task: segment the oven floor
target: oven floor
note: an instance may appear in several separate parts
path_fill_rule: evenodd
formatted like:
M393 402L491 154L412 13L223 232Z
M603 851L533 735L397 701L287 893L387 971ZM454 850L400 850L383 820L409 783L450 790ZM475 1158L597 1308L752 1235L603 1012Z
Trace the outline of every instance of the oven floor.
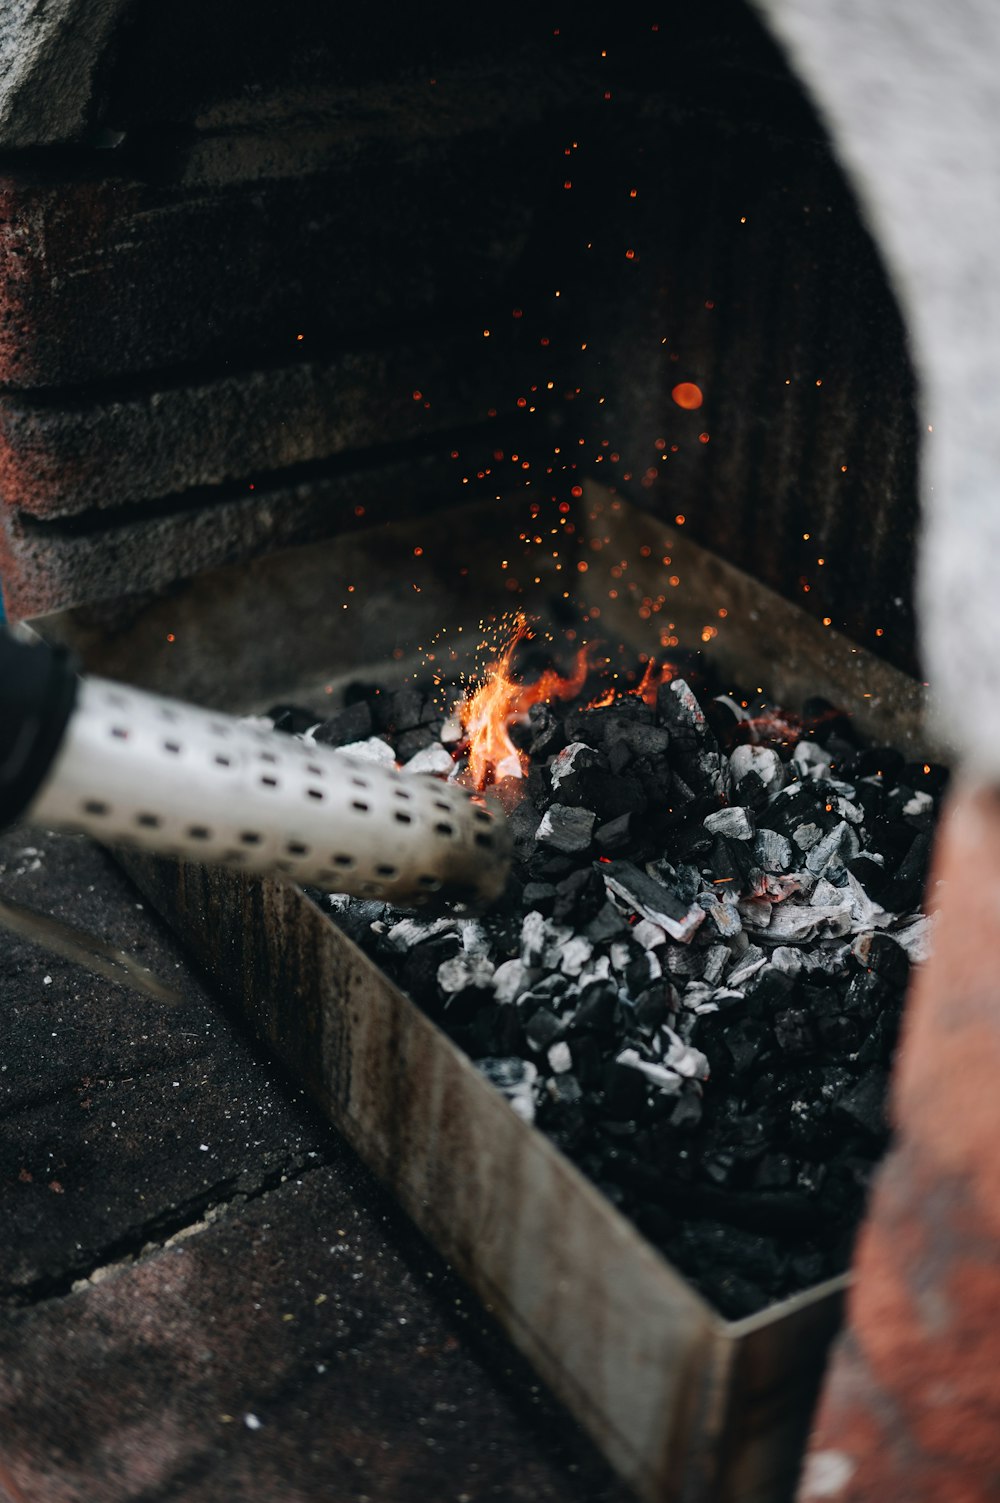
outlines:
M469 1503L488 1498L619 1503L631 1496L546 1393L476 1302L382 1192L337 1135L296 1096L190 970L170 936L108 856L85 839L19 830L0 838L0 897L51 914L133 954L171 993L156 999L0 930L0 1501L70 1500L289 1503L320 1498Z

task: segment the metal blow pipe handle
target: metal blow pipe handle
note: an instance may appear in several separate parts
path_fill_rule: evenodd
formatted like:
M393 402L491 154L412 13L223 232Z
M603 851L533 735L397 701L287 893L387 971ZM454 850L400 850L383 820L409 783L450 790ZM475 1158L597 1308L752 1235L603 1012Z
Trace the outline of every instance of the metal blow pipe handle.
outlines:
M6 811L8 819L20 812L32 823L82 830L106 842L261 873L282 872L299 881L355 895L379 896L405 906L439 894L470 902L491 902L503 891L509 866L509 837L502 818L478 805L463 791L426 776L406 774L189 705L96 678L83 678L62 725L61 738L23 810Z

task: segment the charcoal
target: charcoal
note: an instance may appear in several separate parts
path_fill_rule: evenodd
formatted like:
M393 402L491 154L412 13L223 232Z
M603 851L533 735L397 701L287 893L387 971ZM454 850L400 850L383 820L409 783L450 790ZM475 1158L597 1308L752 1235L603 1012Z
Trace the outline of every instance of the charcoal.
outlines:
M539 703L511 732L526 757L525 777L499 779L514 840L515 868L505 899L484 917L421 917L376 902L320 899L335 919L392 973L507 1093L517 1111L539 1124L726 1314L742 1314L844 1268L872 1165L886 1141L882 1104L911 959L926 956L934 924L917 910L943 772L857 745L850 723L827 705L816 706L796 743L786 716L755 704L753 724L736 698L706 699L704 664L690 659L684 677L659 690L656 709L625 693L599 710ZM393 694L359 683L326 723L368 755L446 777L462 766L460 721L414 685ZM322 716L301 711L288 722L310 733Z
M663 1026L672 1015L671 996L667 986L661 981L654 981L651 985L639 992L636 997L635 1016L636 1025L645 1032L653 1033Z
M418 754L434 748L448 756L449 763L451 763L450 755L442 748L434 731L427 726L421 726L401 734L396 741L396 755L398 761L409 764ZM438 761L443 764L443 758L439 756ZM451 771L450 767L445 767L445 771Z
M521 899L523 908L528 911L534 909L544 914L550 914L554 906L557 889L556 884L537 881L527 882L524 888Z
M555 922L581 928L597 915L605 900L604 884L598 872L589 867L574 870L557 885L552 911Z
M531 707L528 717L528 736L524 747L533 759L544 758L559 750L563 746L565 739L562 723L548 706L543 704L537 704Z
M930 861L930 836L922 833L915 836L904 858L895 874L881 891L880 900L884 907L895 913L901 913L915 908L919 903Z
M737 840L750 840L753 834L753 821L745 808L737 805L721 808L706 816L703 822L704 827L710 834L723 836Z
M600 869L608 889L626 902L633 911L664 929L672 938L685 942L690 939L705 917L704 910L697 905L683 900L662 884L641 871L629 862L615 861L601 865Z
M903 755L894 748L886 747L873 747L858 752L855 757L856 777L880 776L885 784L891 784L895 782L904 765Z
M837 1104L837 1111L852 1124L871 1137L883 1138L888 1130L885 1115L885 1103L888 1078L884 1071L872 1069L861 1078L855 1087L840 1098Z
M546 812L536 830L535 835L537 842L564 854L581 854L589 850L595 821L594 812L553 803Z
M775 1038L780 1048L787 1054L794 1055L811 1053L815 1051L817 1044L817 1034L808 1012L800 1008L793 1008L776 1014L773 1023Z
M592 919L585 926L586 935L594 944L605 944L611 942L625 934L628 929L627 921L613 903L606 899L601 907Z
M777 753L771 748L747 744L736 747L730 757L728 765L727 780L729 790L734 802L743 804L749 802L742 794L743 784L751 776L756 779L754 790L759 783L768 799L778 793L785 786L787 775L786 770ZM754 798L760 798L755 791Z
M311 710L288 704L279 704L266 711L267 717L273 721L273 729L294 735L301 735L317 724L317 715Z
M547 1008L543 1006L536 1009L524 1025L525 1037L530 1048L537 1053L544 1053L559 1036L562 1031L562 1025L557 1015Z
M574 1030L593 1030L603 1032L609 1030L613 1025L618 997L618 988L612 980L594 982L582 991L575 1012L572 1025Z
M604 1070L604 1109L609 1121L634 1121L642 1111L646 1094L646 1081L641 1073L617 1062L611 1062Z
M414 687L404 687L391 694L388 708L387 727L392 734L396 735L415 729L420 725L425 703L425 696Z
M316 727L314 737L316 742L334 747L341 748L355 742L366 740L373 734L373 722L370 708L367 702L360 700L342 709Z
M746 986L747 1009L750 1015L756 1018L771 1018L780 1009L787 1008L796 991L796 981L784 971L780 970L772 964L765 964L751 977Z

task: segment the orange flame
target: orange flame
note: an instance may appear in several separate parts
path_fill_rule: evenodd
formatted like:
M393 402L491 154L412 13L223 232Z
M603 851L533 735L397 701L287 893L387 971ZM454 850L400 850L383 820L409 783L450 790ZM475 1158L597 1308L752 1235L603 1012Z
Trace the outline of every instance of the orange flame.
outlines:
M510 676L513 655L520 642L532 635L526 618L520 611L514 618L512 630L498 658L488 664L481 684L459 708L460 719L469 741L467 780L479 790L504 777L523 777L528 760L513 744L507 728L515 718L525 715L532 705L558 699L568 699L579 693L590 669L592 648L587 644L579 650L572 675L565 677L549 668L532 684L519 683Z
M677 675L674 664L666 663L658 665L652 658L647 661L642 679L638 685L627 692L642 699L646 704L655 705L658 688L663 684L668 683Z

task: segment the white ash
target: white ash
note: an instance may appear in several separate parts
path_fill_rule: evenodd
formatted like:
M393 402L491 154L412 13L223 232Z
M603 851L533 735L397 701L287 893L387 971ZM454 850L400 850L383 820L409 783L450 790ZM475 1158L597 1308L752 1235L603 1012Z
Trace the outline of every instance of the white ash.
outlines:
M450 918L441 918L430 922L408 917L401 920L388 929L386 933L387 943L395 950L404 953L415 945L445 933L453 933L458 931L458 921Z
M735 747L729 758L726 781L731 796L738 795L739 783L751 772L758 776L770 795L777 793L784 787L787 775L785 765L773 749L756 745L746 744Z
M554 757L549 770L552 788L557 791L563 779L573 773L577 761L585 754L592 758L595 754L594 749L581 742L575 742L569 744Z
M590 845L596 820L595 813L576 807L553 804L545 813L535 833L535 841L565 854L579 854L587 851Z
M488 1057L476 1061L476 1067L506 1098L517 1115L527 1122L532 1123L535 1117L535 1086L538 1075L537 1067L531 1062L517 1057L504 1058Z
M335 749L334 754L354 757L359 760L385 766L396 766L396 757L392 746L379 737L371 737Z
M547 1057L550 1068L556 1074L562 1074L568 1072L572 1067L572 1055L569 1045L564 1041L559 1041L551 1046L548 1052Z
M927 960L932 952L935 921L934 915L919 915L914 917L893 932L893 938L904 948L912 962L921 963Z
M631 929L632 938L645 949L652 949L667 943L668 936L665 929L647 919L643 919Z
M562 945L559 968L561 973L569 977L579 977L584 967L593 954L593 944L582 935L575 935Z
M516 1003L519 997L530 990L533 983L542 976L541 970L527 967L520 959L511 959L500 963L492 977L495 1000L504 1005Z
M920 789L904 804L901 811L904 816L919 816L926 813L933 808L933 800L930 794Z
M453 994L469 991L483 991L490 988L495 969L492 962L485 956L460 954L443 961L437 972L438 986L445 995Z
M447 775L453 770L454 760L449 751L441 744L433 743L414 754L402 767L402 773L411 774Z

